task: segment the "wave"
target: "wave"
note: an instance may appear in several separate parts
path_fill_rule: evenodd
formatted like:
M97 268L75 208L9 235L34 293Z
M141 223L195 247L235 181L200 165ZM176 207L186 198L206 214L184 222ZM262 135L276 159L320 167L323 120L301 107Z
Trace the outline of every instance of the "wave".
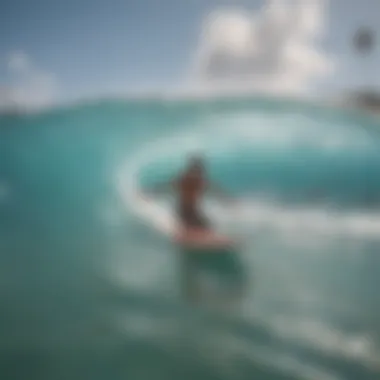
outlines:
M306 167L310 163L333 175L336 170L342 174L350 161L350 167L346 174L345 184L335 197L344 197L351 191L362 192L356 197L365 196L365 183L358 188L358 181L365 179L365 170L371 167L370 160L374 171L379 154L377 142L372 140L360 129L337 123L324 124L301 115L283 117L264 114L241 114L225 116L217 115L208 117L199 124L186 130L156 139L141 147L129 156L125 165L117 170L117 187L125 205L137 215L166 234L171 234L175 225L175 219L169 201L148 201L141 198L140 186L144 181L150 183L171 175L180 169L187 154L200 151L205 153L212 169L219 170L220 177L228 186L228 178L236 184L244 171L244 167L249 167L250 172L244 172L245 182L264 170L270 173L273 185L282 186L291 180L282 173L290 161L293 166L287 172L297 173L298 178L291 190L301 198L300 194L294 191L305 185L301 182L308 178L316 189L325 187L327 183L319 184L315 176L322 173ZM207 201L205 207L220 228L235 226L241 231L257 228L273 228L283 232L314 233L326 235L351 235L378 238L380 230L380 213L374 211L339 209L332 207L333 203L321 204L306 201L302 206L293 206L287 202L278 202L270 191L255 191L251 197L243 194L251 191L243 188L238 195L238 205L232 210L212 201ZM296 159L300 160L301 167L293 164ZM351 190L347 185L347 180L352 182ZM268 162L273 164L263 169L260 165L268 166ZM231 162L235 162L235 167L231 168ZM277 190L272 185L272 191Z
M100 358L112 358L108 374L115 370L114 356L129 369L130 362L137 371L152 367L131 362L140 355L144 364L168 347L167 366L183 363L181 355L195 359L190 351L177 350L181 339L193 316L188 309L178 318L178 270L170 253L170 244L161 244L150 230L158 229L165 235L171 235L175 221L169 199L146 201L139 196L141 187L168 177L180 169L186 155L199 150L205 153L212 174L237 197L236 208L230 208L212 199L206 199L205 207L217 226L247 242L241 249L245 267L253 279L234 326L221 323L220 318L214 318L202 329L195 328L192 354L199 353L206 365L214 365L224 377L236 378L246 369L250 378L258 366L279 368L281 372L304 378L349 378L359 373L358 378L371 378L366 371L371 365L378 371L378 308L376 295L378 244L370 244L380 236L380 216L378 211L336 205L328 200L307 198L298 205L278 196L291 194L298 200L302 195L296 189L321 183L339 199L349 195L363 197L364 187L378 194L378 141L354 119L284 107L279 111L269 104L239 107L205 102L190 107L171 103L163 105L141 103L141 107L129 104L96 105L44 116L12 120L17 128L2 128L2 137L7 146L0 186L0 205L5 212L3 235L4 285L5 309L3 349L60 348L68 352L75 346L94 349L100 333L108 341L109 328L117 343L94 357L94 369ZM134 302L115 306L112 290L103 297L103 280L98 282L98 274L117 288L122 299L132 291ZM135 312L143 302L145 292L154 293L142 313ZM340 188L326 181L326 174L343 181ZM207 331L217 329L212 347ZM140 351L135 347L140 338L147 345ZM68 356L80 363L78 349ZM114 197L114 180L123 208ZM123 352L121 346L128 341L132 350ZM103 320L109 305L111 320ZM124 337L120 332L125 325L129 328ZM164 298L173 302L166 309ZM153 333L165 340L154 341ZM137 219L148 225L141 229ZM191 362L187 368L194 368L198 363ZM41 318L35 323L36 309ZM24 317L14 320L16 313ZM167 311L168 319L160 318Z

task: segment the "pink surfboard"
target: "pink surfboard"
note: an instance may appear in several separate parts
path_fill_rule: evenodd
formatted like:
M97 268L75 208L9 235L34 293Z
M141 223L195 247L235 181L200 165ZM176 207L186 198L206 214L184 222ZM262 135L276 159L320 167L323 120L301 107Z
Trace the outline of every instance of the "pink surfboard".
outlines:
M154 228L168 236L175 243L185 248L193 248L201 250L216 250L230 248L234 247L235 245L233 240L222 234L211 230L194 230L183 232L178 230L179 226L176 220L166 209L159 206L155 201L150 198L140 194L135 200L134 206L139 205L139 214L153 224Z
M175 242L185 247L197 248L202 249L211 249L228 248L234 246L234 241L226 236L217 233L212 231L196 230L198 231L194 231L176 234L174 237Z

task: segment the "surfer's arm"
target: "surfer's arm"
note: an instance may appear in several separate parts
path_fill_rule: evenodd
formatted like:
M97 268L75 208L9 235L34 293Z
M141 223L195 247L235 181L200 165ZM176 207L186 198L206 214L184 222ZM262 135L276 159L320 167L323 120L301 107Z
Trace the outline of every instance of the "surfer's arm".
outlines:
M212 194L225 201L229 202L233 201L233 197L229 194L223 189L218 185L214 183L210 182L207 185L208 191Z
M164 194L174 189L175 185L175 181L169 181L165 182L159 183L151 187L144 190L144 193L148 195L154 196Z

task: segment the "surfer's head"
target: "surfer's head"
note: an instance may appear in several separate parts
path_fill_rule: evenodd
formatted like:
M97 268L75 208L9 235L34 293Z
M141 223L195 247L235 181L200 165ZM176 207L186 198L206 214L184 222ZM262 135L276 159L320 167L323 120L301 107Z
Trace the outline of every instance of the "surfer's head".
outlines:
M190 157L189 156L187 168L188 172L203 173L205 169L205 165L203 157L200 155L194 155Z

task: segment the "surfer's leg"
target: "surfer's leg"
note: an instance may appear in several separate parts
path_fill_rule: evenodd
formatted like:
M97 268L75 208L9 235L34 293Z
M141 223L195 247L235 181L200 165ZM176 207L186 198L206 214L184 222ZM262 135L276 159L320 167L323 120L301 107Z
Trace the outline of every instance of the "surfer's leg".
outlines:
M197 210L188 209L178 213L179 221L178 231L177 238L178 242L181 242L187 244L196 244L203 240L202 239L206 238L206 234L211 230L211 226L207 219L202 214L197 212Z
M190 227L202 230L210 229L211 228L211 224L205 215L198 209L193 209L187 214L189 225Z
M195 223L198 228L205 229L211 229L211 224L207 217L202 213L200 212L196 212L194 218Z
M210 227L210 224L206 217L201 213L197 210L192 208L187 208L185 209L180 209L178 213L179 221L184 228L187 229L205 229Z

